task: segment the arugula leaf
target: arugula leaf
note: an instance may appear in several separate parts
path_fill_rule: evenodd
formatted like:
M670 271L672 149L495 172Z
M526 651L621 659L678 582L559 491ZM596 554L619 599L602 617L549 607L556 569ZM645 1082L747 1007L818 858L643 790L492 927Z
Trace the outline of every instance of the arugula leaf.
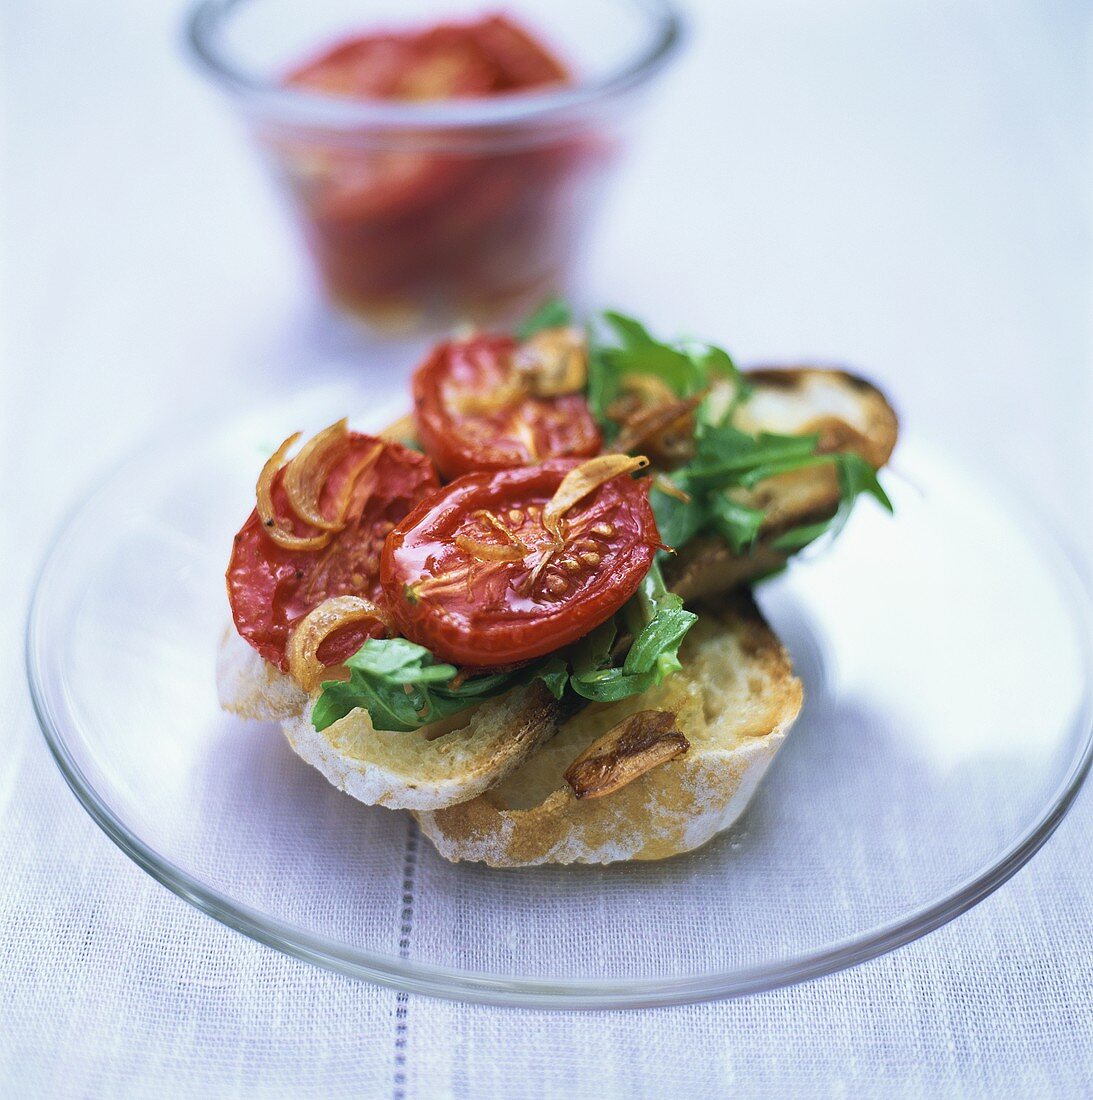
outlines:
M638 320L614 310L605 310L602 315L606 323L612 328L624 347L630 349L658 344Z
M323 730L358 707L367 711L376 729L411 732L424 725L448 717L521 684L541 680L556 698L561 698L568 686L586 699L606 702L620 700L648 689L682 667L678 657L679 646L698 616L684 609L681 598L668 591L656 563L623 610L576 643L565 656L558 653L528 668L470 678L455 688L450 686L457 671L453 665L437 661L428 649L401 638L369 640L345 663L351 672L348 681L326 681L311 713L315 729ZM621 664L612 656L621 626L633 638Z
M876 469L858 454L851 452L840 452L834 456L844 501L851 501L862 493L873 496L882 507L890 513L894 512L893 504L880 483Z
M629 375L646 375L658 378L664 382L674 394L680 397L689 396L704 388L705 378L695 360L681 351L664 344L652 343L628 348L607 348L600 350L603 358L609 368L614 372L617 389L621 389L621 381Z
M654 565L635 597L629 604L630 613L624 607L624 615L628 614L642 624L630 648L623 665L625 675L638 675L656 671L658 681L670 672L677 671L682 667L678 658L678 651L683 639L697 620L696 613L685 610L682 598L666 590L658 565Z
M702 495L688 493L689 499L681 499L677 496L664 491L658 484L658 479L654 479L650 493L650 501L661 537L665 544L678 550L709 524L709 510ZM681 484L682 479L677 475L670 477L666 475L664 480L669 480L686 493Z
M803 525L791 529L776 537L771 544L774 549L790 553L798 551L829 531L832 527L833 519L828 519L811 524Z
M613 369L604 358L603 349L595 342L591 329L586 329L586 343L588 351L586 399L593 415L600 425L607 440L613 439L618 430L618 426L607 414L608 407L618 397L619 387Z
M540 331L569 325L572 321L572 313L569 306L563 300L555 298L546 301L516 329L516 334L520 340L526 340Z
M591 409L609 439L617 432L617 426L608 414L608 409L624 389L625 379L635 375L645 375L659 379L678 397L690 396L707 388L712 381L723 378L738 380L740 376L727 352L709 345L678 345L658 340L636 319L614 311L607 311L601 316L617 342L612 344L600 340L594 330L589 331L589 374L587 395Z
M529 683L536 679L541 680L551 692L555 699L560 699L565 692L569 679L569 670L566 661L562 658L556 655L549 658L542 664L536 667L525 677L524 681Z
M714 384L699 409L696 421L696 434L701 437L706 427L717 427L728 424L738 408L752 396L754 387L739 369L727 351L714 345L700 344L692 347L690 352L708 383Z
M765 518L764 510L752 507L733 500L724 492L715 492L710 495L707 504L709 519L709 526L727 542L735 554L740 555L750 550L757 538Z
M814 455L818 440L817 436L787 436L765 433L754 436L728 425L708 428L697 438L695 459L686 467L686 482L692 490L719 489L741 484L749 488L768 474L755 475L757 471L781 472L808 464Z
M638 591L618 615L634 638L621 666L611 664L611 653L618 630L616 622L612 621L594 631L575 647L570 684L576 693L591 701L614 702L645 691L659 683L668 675L681 669L678 652L683 639L698 618L695 614L684 609L682 599L667 590L659 567L655 562Z
M857 453L841 452L817 457L812 466L829 462L835 465L840 487L840 503L836 514L827 520L790 529L774 540L772 544L775 549L791 552L797 551L823 535L829 534L833 537L841 531L848 519L857 498L864 494L871 496L890 513L894 511L892 503L880 483L875 469Z
M454 665L437 661L429 650L403 638L369 639L346 663L351 675L347 681L326 681L312 711L312 722L317 730L323 730L358 707L367 711L375 728L408 733L430 723L448 717L522 683L541 678L557 699L564 692L568 676L567 664L557 655L531 668L473 677L454 688L449 686L458 672Z
M892 509L873 468L856 454L818 454L819 438L815 435L751 434L732 425L736 411L755 391L725 349L693 341L669 343L658 340L637 319L610 310L602 316L616 343L604 343L590 329L589 404L609 441L619 430L607 412L633 375L644 375L657 379L679 398L707 391L695 415L693 460L654 483L649 496L663 540L677 550L705 530L722 536L736 555L750 552L758 537L765 517L763 510L743 502L733 490L752 490L765 479L789 472L833 464L837 468L841 499L836 516L822 523L802 526L783 533L772 545L791 553L824 534L839 531L857 497L871 494L884 508ZM678 493L661 487L668 476Z

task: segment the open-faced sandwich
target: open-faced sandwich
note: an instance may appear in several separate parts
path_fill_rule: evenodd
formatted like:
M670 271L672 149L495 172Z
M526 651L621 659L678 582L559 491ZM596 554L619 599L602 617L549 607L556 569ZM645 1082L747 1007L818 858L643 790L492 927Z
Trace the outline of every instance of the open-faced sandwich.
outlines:
M660 342L630 318L610 312L582 331L555 302L513 335L472 333L439 345L413 375L413 412L375 437L336 422L298 448L293 435L268 459L257 481L257 505L235 538L226 580L235 627L226 634L217 671L222 704L244 717L278 721L294 750L338 787L363 802L411 810L442 856L500 866L661 858L701 846L739 816L802 706L802 690L785 651L751 599L749 583L781 569L797 550L836 530L862 492L890 508L876 475L897 441L897 417L876 387L845 371L813 367L739 371L726 351L705 344Z

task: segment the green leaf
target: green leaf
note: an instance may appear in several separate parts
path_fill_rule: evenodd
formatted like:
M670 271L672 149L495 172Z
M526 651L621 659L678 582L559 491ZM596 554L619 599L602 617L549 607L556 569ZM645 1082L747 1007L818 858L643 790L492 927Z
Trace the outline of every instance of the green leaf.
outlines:
M619 633L613 616L577 642L571 649L570 658L574 675L578 677L588 677L609 665L612 648Z
M730 413L753 394L754 388L726 350L717 346L708 344L698 344L687 348L688 353L696 365L706 385L722 384L716 387L720 394L732 392L731 402L716 422L727 423L729 418L724 413Z
M835 515L827 520L790 529L774 540L772 544L775 549L793 553L826 534L834 537L839 534L847 522L858 497L864 494L872 496L889 512L893 511L892 503L880 483L875 469L857 453L840 452L816 457L811 464L818 465L830 463L835 465L840 489L840 502Z
M684 610L682 599L676 595L658 606L654 616L635 639L625 659L623 670L628 676L647 673L658 667L663 671L668 671L668 664L673 665L672 672L680 667L677 656L679 645L697 619L694 613Z
M456 675L457 670L452 664L436 663L428 649L402 638L380 639L372 639L365 643L360 650L345 661L347 667L375 677L392 678L404 676L417 682L440 682L450 680Z
M571 686L577 694L591 701L607 703L619 701L641 693L654 686L657 682L653 673L648 673L641 676L629 676L619 667L607 669L587 677L571 677Z
M881 485L876 471L866 460L856 453L840 452L834 456L836 462L842 494L844 501L852 501L863 493L873 496L890 514L894 511L893 504Z
M715 492L710 494L708 502L709 523L713 530L726 540L735 554L741 555L750 550L757 538L765 518L765 512L761 509L751 507L732 500L723 492Z
M603 359L608 369L612 371L619 383L628 376L645 375L660 379L676 396L685 397L695 393L703 387L704 379L694 361L684 354L666 345L658 344L649 344L632 348L622 349L610 348L602 350Z
M622 391L624 382L629 376L644 375L659 379L678 397L689 396L705 388L714 375L740 377L726 351L702 344L689 348L657 340L639 321L620 313L608 310L601 316L617 342L604 342L591 327L588 334L589 370L587 393L590 408L610 440L618 429L606 411Z
M619 395L619 381L613 369L604 357L604 350L596 344L590 329L587 333L588 357L588 371L586 397L590 410L610 440L617 432L617 426L607 413L607 409Z
M661 538L666 545L675 549L681 548L706 526L709 516L704 500L695 494L686 502L664 491L654 481L650 493L650 501ZM679 485L679 477L672 477L673 483Z
M600 702L615 702L645 691L682 667L678 657L679 646L698 616L683 609L682 599L667 591L658 565L654 564L638 591L615 618L592 632L571 649L572 672L569 683L576 693L587 699ZM618 634L619 620L633 639L621 666L612 664L612 653Z
M608 310L602 314L605 321L611 328L625 347L632 348L653 345L657 343L642 324L634 318L616 311Z
M771 543L774 549L790 553L796 552L826 533L831 530L834 521L833 518L815 523L792 528L775 538Z
M516 334L520 340L526 340L540 331L569 325L572 321L572 313L570 307L563 300L554 298L545 302L517 328Z
M312 724L321 731L356 708L367 710L376 729L410 732L430 723L455 714L490 697L500 694L521 682L529 682L539 671L552 692L558 692L559 662L555 659L533 669L471 677L455 688L449 686L458 671L454 665L437 661L427 649L401 638L370 639L345 662L351 674L347 681L325 681L312 713Z
M748 553L760 534L765 515L761 509L740 502L732 489L752 490L763 480L781 474L835 463L842 502L834 519L784 532L774 545L791 553L825 533L838 533L857 497L867 493L891 511L891 504L870 464L853 454L820 455L817 435L751 434L732 425L736 411L754 391L724 348L693 341L663 342L654 337L638 319L610 310L602 316L616 343L604 343L590 330L589 403L609 442L618 432L607 412L630 376L643 375L659 379L679 398L708 390L695 416L695 458L670 474L672 482L690 498L684 501L654 485L649 496L663 541L677 551L702 532L711 531L723 537L735 554Z
M739 477L739 483L749 489L753 489L759 482L778 475L833 464L833 456L825 455L803 454L795 455L788 453L774 456L768 461L761 461L751 468L742 471Z
M697 490L725 489L739 484L750 488L767 473L757 476L756 471L768 470L778 472L807 465L813 457L818 440L816 436L787 436L765 433L754 436L728 425L707 428L698 440L695 460L684 470L688 485Z
M646 646L652 645L657 648L656 663L662 673L677 670L680 666L677 655L680 643L698 617L692 613L684 611L682 599L667 589L658 563L655 561L631 603L637 602L647 625L635 640L632 650L642 643ZM637 670L644 666L644 659L635 658ZM644 640L643 635L649 635L648 640Z
M639 589L619 614L634 639L621 666L606 667L615 638L615 626L606 624L582 640L574 649L571 685L576 693L588 699L601 702L613 702L641 693L658 684L668 675L682 668L678 653L681 642L697 619L695 614L684 609L682 599L667 590L658 565L654 563Z
M451 688L457 667L437 660L428 649L402 638L370 639L345 663L351 674L347 681L326 681L312 711L312 724L321 731L359 707L367 711L376 729L410 732L503 693L517 686L541 679L556 699L562 697L570 677L567 662L556 654L536 664L517 670L474 676Z
M528 681L537 679L542 680L555 698L560 699L564 693L569 681L569 669L565 660L557 655L546 660L542 665L536 666Z

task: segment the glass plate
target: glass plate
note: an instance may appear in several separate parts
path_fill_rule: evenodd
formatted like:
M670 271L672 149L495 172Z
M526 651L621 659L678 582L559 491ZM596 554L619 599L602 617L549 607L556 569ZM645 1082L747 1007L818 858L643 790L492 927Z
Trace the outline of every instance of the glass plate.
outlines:
M1090 763L1090 603L1066 558L1030 517L919 439L902 441L887 481L898 515L863 504L832 552L815 554L760 589L760 603L790 650L807 691L804 712L743 819L700 852L656 864L501 871L440 860L406 814L359 805L294 756L274 725L243 723L218 711L214 682L215 651L228 615L222 579L232 535L253 503L253 484L262 460L292 429L314 430L363 403L359 392L330 387L231 422L176 431L128 462L89 497L58 538L42 571L30 613L27 648L31 689L46 738L70 786L99 825L141 867L195 906L257 940L341 973L420 993L491 1003L545 1007L624 1007L687 1002L766 990L843 969L913 940L975 905L1023 865L1046 840L1071 803ZM378 427L402 411L372 407L354 423Z

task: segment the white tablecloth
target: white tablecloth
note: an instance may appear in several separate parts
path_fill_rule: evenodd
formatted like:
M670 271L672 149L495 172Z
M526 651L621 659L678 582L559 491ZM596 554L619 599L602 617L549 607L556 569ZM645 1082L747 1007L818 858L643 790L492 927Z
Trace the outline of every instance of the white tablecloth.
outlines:
M246 940L195 911L140 872L94 827L54 770L31 712L22 677L21 626L33 572L60 518L91 479L165 419L300 383L299 367L338 374L337 342L309 306L281 214L221 104L179 60L176 6L132 0L71 3L6 7L6 320L0 403L4 751L0 766L0 1093L13 1096L338 1095L494 1097L602 1095L1073 1096L1093 1091L1093 793L1087 792L1033 864L976 909L926 939L846 973L747 1001L624 1014L543 1014L476 1008L399 995L325 973ZM1085 4L974 0L696 3L691 49L650 110L642 147L599 232L587 271L593 294L674 328L725 340L743 359L803 356L851 361L896 393L904 418L1033 496L1074 546L1089 546L1091 238L1091 13Z

